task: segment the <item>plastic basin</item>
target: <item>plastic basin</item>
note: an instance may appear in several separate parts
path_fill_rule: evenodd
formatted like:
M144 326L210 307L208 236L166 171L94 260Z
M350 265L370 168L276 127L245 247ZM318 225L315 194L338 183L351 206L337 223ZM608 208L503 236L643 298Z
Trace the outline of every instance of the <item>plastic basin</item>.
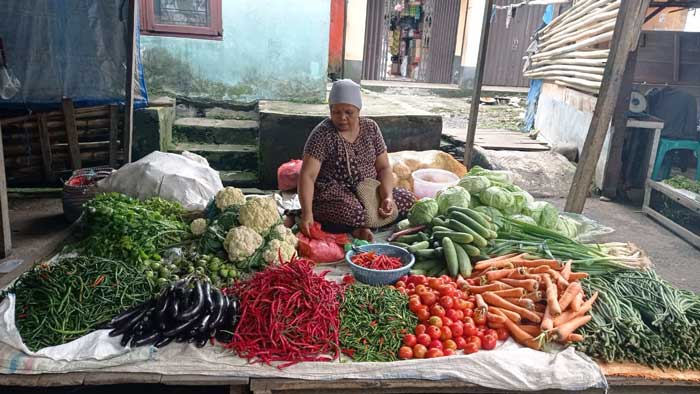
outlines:
M437 193L438 192L450 186L456 185L460 180L458 176L448 171L439 169L423 169L412 172L412 176L414 183L414 192L418 198L423 198L427 197L434 198Z
M408 274L415 261L414 256L404 248L386 244L369 244L356 248L363 252L375 252L379 254L400 258L403 264L402 268L391 270L375 270L362 267L353 263L350 259L357 253L353 250L349 250L345 256L345 260L349 265L354 277L360 282L370 285L387 285L394 284L402 276Z

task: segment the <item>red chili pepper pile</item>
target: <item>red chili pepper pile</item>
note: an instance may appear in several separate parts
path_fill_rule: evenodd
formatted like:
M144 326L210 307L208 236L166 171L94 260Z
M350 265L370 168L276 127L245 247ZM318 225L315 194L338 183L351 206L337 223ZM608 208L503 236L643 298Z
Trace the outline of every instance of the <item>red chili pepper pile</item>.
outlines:
M252 276L249 280L241 282L231 289L240 299L242 306L242 314L232 341L224 347L235 350L240 356L261 362L288 361L281 368L303 361L329 361L339 356L339 313L345 286L324 279L327 272L317 274L312 271L314 264L311 260L294 258L287 263L271 266Z
M364 252L353 256L351 259L353 263L368 269L381 270L391 270L403 267L403 264L400 258L383 255L379 255L374 252Z

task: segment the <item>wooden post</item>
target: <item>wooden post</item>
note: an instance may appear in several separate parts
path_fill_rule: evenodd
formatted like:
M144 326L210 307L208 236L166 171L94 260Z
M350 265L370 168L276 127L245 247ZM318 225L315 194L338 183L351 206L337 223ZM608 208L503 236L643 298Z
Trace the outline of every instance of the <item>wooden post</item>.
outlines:
M7 193L7 189L4 157L2 139L0 137L0 259L3 259L9 256L11 252L11 232L9 216L9 211ZM2 134L0 129L0 136Z
M622 173L622 154L627 132L627 113L630 101L638 51L634 50L629 56L614 113L612 132L610 140L610 148L604 174L602 189L602 195L611 199L616 197L618 188Z
M118 105L110 105L110 129L109 152L109 166L116 169L117 163L118 139L118 125L119 121L118 116Z
M463 162L465 166L469 167L473 156L473 150L478 117L479 108L487 49L487 45L489 36L492 10L493 0L486 0L485 3L482 27L476 72L474 80L474 84L471 101L469 120L465 144L464 160Z
M129 0L129 8L127 26L127 40L126 44L127 62L127 66L125 84L125 103L123 148L124 146L124 158L126 163L130 163L132 159L133 118L134 99L133 94L135 86L133 77L134 73L136 56L135 57L136 43L136 28L137 24L135 19L136 15L137 0Z
M67 137L71 166L74 171L82 167L76 122L74 108L72 99L68 98L64 98L62 101L65 126Z
M53 179L52 164L52 156L50 143L50 139L48 131L47 119L45 115L38 115L38 128L40 139L41 148L44 172L45 180L50 183Z
M625 69L630 51L636 47L646 11L651 0L625 0L620 7L612 40L610 53L604 74L600 93L582 152L565 206L565 211L579 213L583 211L595 170L619 95Z

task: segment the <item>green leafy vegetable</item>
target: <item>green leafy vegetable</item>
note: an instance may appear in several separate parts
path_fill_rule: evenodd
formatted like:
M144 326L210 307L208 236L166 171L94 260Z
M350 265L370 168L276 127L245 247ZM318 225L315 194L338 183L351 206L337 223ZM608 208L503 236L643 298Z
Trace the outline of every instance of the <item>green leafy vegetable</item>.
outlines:
M432 198L423 198L415 203L408 213L408 220L412 226L425 225L429 224L436 215L437 217L439 208L436 200Z
M439 192L437 198L438 210L439 214L446 214L449 207L469 207L471 197L468 191L459 186L451 186Z

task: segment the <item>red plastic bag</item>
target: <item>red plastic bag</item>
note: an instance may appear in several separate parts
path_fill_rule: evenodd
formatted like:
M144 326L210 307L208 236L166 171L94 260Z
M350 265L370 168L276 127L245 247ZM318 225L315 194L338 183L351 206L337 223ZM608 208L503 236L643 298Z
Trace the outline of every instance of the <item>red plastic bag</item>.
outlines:
M284 191L288 191L297 189L297 184L302 165L302 160L292 160L288 162L281 165L278 169L277 174L278 182L278 186L279 190Z
M347 234L333 234L322 231L320 223L314 222L310 230L311 239L300 232L297 235L299 242L298 248L301 256L305 257L319 263L326 263L339 261L344 259L345 252L343 246L350 241Z

